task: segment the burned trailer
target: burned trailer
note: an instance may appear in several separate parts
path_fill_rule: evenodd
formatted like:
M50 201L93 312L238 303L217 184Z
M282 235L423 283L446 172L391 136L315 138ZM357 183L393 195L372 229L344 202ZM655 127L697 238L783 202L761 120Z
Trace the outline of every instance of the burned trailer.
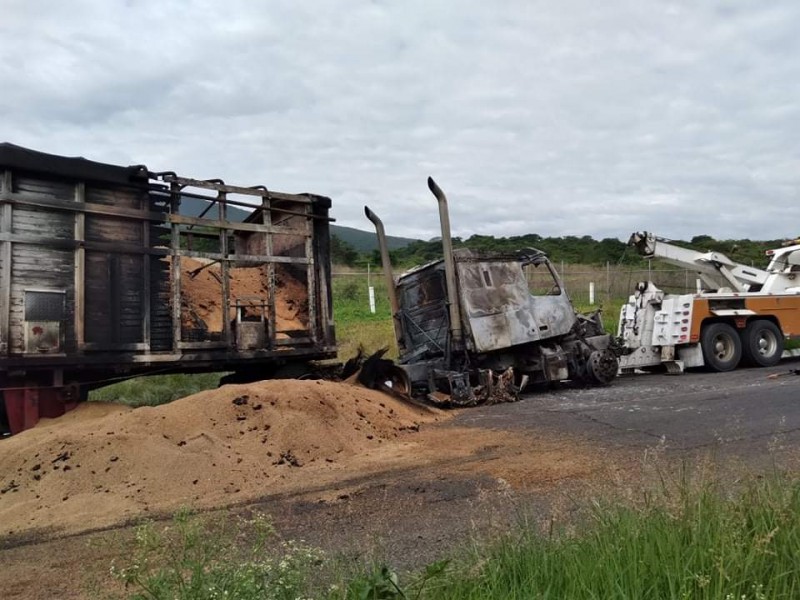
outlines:
M37 152L9 144L0 144L0 404L0 429L13 433L32 427L40 417L56 417L87 397L88 391L114 381L141 374L213 371L229 371L243 379L264 378L313 360L336 356L330 287L329 198L310 194L286 194L259 187L232 186L220 180L187 179L168 172L153 173L143 166L124 167Z
M376 225L392 308L400 361L391 376L392 386L407 389L412 396L429 396L435 392L446 393L451 404L467 405L515 399L519 391L528 383L578 380L593 384L606 384L616 376L617 354L610 337L603 329L599 314L581 315L576 312L557 273L544 253L531 248L512 253L482 252L466 249L452 250L446 197L433 180L429 178L429 187L439 201L444 258L416 268L394 280L381 220L367 208L367 216Z

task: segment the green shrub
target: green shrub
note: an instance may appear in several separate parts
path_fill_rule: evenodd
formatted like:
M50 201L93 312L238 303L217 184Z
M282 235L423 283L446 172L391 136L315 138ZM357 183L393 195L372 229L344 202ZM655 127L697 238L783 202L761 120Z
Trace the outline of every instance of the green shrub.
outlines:
M113 577L122 581L131 593L130 600L216 600L220 599L255 600L295 600L305 596L313 580L312 573L322 560L322 552L301 543L285 542L276 546L274 530L268 518L259 514L249 519L232 519L225 515L213 518L197 516L185 510L176 514L171 524L163 527L151 522L137 528L131 558L123 565L112 564L110 571Z
M351 279L344 280L337 290L337 299L345 301L354 301L359 299L359 297L364 295L358 281Z

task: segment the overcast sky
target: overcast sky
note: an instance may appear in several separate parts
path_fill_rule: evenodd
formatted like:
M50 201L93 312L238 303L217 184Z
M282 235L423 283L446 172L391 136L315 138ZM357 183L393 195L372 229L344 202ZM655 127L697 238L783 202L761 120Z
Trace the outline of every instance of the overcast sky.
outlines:
M634 230L648 229L668 237L771 238L800 236L800 3L795 0L718 2L590 1L278 1L0 0L0 139L43 151L120 164L145 164L151 169L291 192L309 191L332 197L337 224L371 229L362 212L365 203L381 216L389 234L428 238L438 234L438 216L425 179L431 174L449 196L454 233L572 235L625 238Z

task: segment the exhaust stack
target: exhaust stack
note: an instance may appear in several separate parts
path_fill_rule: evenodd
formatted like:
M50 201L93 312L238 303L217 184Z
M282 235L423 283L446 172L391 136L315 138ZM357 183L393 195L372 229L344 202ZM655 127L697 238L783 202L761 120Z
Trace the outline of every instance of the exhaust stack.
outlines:
M399 351L402 353L404 346L402 338L402 330L399 320L399 304L397 299L387 241L384 226L380 218L366 206L364 208L366 216L375 226L378 239L379 248L384 275L393 319L393 324Z
M460 349L462 341L462 333L460 309L457 293L455 267L449 218L448 206L446 196L433 179L429 176L427 185L436 198L439 204L439 208L446 279L451 336L455 347Z

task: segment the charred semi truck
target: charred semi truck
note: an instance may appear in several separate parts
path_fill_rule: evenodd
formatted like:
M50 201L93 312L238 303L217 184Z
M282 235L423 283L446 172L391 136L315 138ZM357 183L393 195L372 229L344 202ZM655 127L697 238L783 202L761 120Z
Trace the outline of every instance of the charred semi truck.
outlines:
M587 316L577 314L557 273L543 252L527 248L514 254L482 252L463 249L453 251L446 196L430 177L427 184L439 203L444 258L414 269L394 280L382 222L367 206L365 213L376 227L399 353L399 362L387 377L392 389L417 397L437 399L437 392L447 394L447 401L458 406L512 400L528 382L553 382L577 380L593 384L608 384L619 370L612 338L604 332L598 312Z
M243 378L264 377L314 360L336 357L330 283L329 198L310 194L286 194L265 188L227 185L223 181L186 179L170 172L153 173L143 166L124 167L41 153L8 144L0 144L0 433L14 433L33 426L41 416L56 417L86 397L89 389L138 374L229 370Z

